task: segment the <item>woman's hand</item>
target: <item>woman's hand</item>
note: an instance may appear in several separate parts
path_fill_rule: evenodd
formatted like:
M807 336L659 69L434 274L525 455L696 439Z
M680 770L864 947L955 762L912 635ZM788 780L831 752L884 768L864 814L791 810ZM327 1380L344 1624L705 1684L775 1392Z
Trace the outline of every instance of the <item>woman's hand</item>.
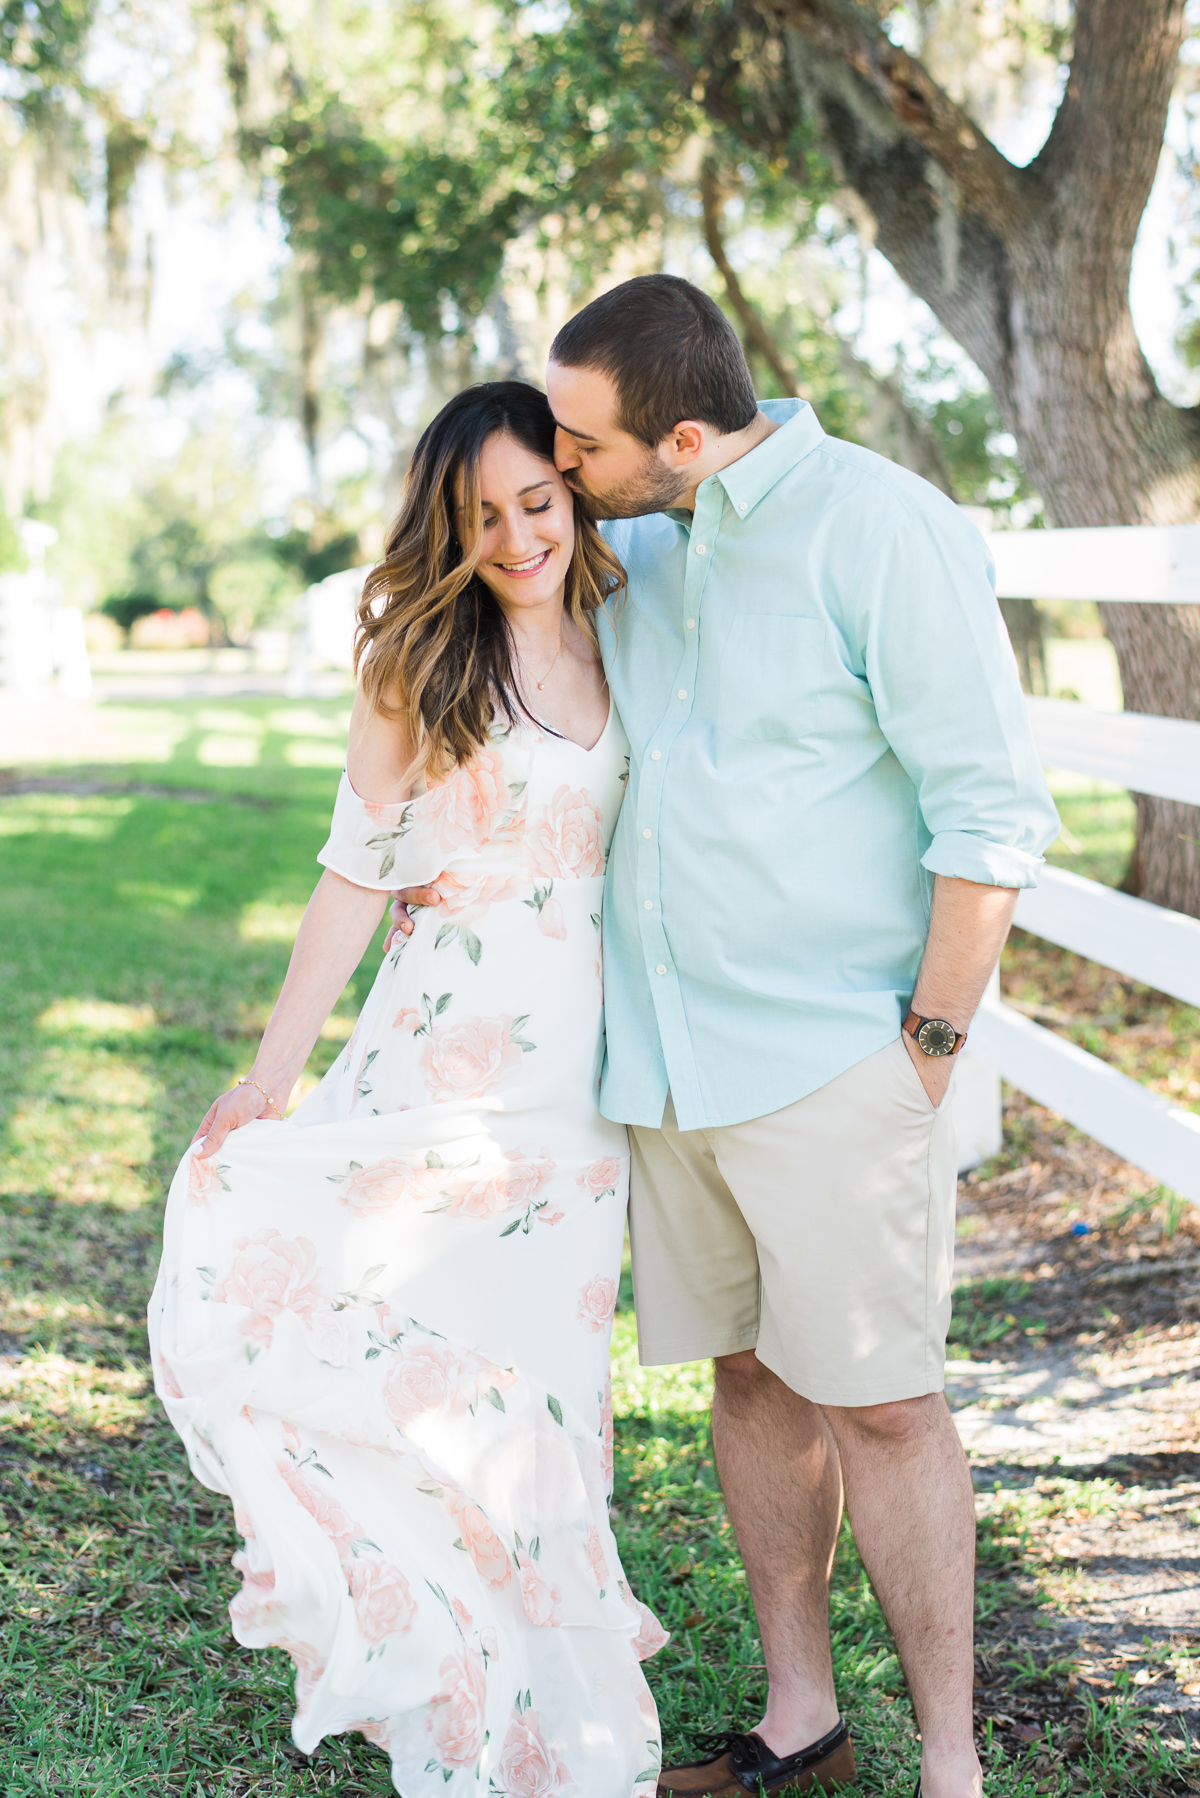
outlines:
M415 926L408 907L430 907L442 904L442 897L436 886L407 887L392 895L388 913L392 921L383 946L383 954L387 954L399 934L410 936Z
M202 1158L208 1159L217 1152L231 1131L261 1117L269 1121L279 1122L271 1103L254 1085L247 1083L238 1086L220 1096L208 1110L193 1139L193 1144L201 1142L197 1153Z

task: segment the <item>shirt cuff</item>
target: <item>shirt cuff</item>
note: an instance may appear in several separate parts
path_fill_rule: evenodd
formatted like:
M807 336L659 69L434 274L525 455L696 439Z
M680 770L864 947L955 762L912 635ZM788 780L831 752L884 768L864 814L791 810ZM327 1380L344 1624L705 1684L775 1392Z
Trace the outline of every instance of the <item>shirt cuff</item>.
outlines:
M1044 857L967 832L946 831L937 833L922 859L922 865L932 873L1012 889L1031 888L1037 886L1038 870Z

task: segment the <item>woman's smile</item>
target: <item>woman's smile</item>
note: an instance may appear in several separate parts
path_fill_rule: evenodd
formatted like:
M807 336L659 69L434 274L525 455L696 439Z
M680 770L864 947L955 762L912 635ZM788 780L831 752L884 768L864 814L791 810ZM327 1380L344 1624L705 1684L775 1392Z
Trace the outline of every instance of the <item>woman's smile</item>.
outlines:
M510 578L525 578L538 572L544 567L553 551L550 547L520 562L508 562L496 560L494 565Z

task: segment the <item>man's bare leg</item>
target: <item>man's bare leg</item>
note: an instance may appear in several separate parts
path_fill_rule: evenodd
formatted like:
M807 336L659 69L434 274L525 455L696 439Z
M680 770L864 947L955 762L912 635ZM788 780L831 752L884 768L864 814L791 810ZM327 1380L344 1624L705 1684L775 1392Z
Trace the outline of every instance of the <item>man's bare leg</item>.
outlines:
M745 1564L760 1631L769 1683L767 1712L757 1731L776 1754L791 1754L814 1743L837 1725L838 1711L831 1663L828 1620L829 1580L841 1514L841 1479L834 1440L819 1408L795 1394L749 1351L717 1359L713 1420L714 1454L729 1516Z
M973 1742L972 1719L975 1514L972 1485L964 1453L943 1395L934 1395L867 1408L824 1408L835 1439L845 1480L847 1505L857 1546L891 1628L908 1681L922 1736L922 1798L979 1798L983 1781Z

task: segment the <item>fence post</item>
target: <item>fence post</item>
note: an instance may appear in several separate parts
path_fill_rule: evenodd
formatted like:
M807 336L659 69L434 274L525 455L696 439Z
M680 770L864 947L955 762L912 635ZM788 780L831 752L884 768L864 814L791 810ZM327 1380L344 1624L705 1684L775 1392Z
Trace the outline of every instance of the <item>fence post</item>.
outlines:
M954 1114L958 1137L958 1170L963 1173L998 1154L1002 1143L1001 1076L985 1062L972 1055L969 1045L961 1051L955 1082ZM992 974L983 1003L998 1003L1000 995L998 967Z

